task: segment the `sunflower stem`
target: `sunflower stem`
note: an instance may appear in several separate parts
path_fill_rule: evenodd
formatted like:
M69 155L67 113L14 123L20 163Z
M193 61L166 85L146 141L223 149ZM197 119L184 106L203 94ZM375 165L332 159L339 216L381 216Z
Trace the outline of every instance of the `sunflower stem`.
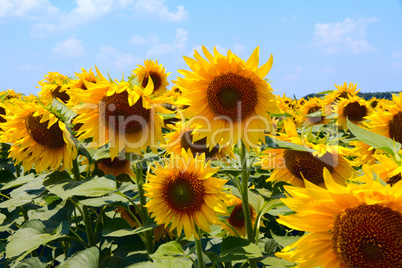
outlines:
M92 223L90 219L90 216L88 211L88 207L84 205L83 208L84 223L87 235L89 245L92 246L93 246L96 244L94 234L92 227Z
M144 226L148 221L148 214L146 206L145 208L146 202L146 198L144 194L143 185L143 170L141 164L141 162L137 162L134 167L135 174L136 178L136 182L138 189L138 193L140 201L141 209L141 218ZM153 253L154 253L153 234L153 230L149 230L144 233L145 240L144 243L146 247L148 254L149 255Z
M247 162L247 153L246 155L247 150L246 145L241 140L241 149L240 153L241 163L241 176L242 190L241 188L242 205L244 217L245 224L247 233L247 237L250 242L252 243L256 242L254 240L252 224L250 207L248 199L248 192L249 172ZM250 266L251 268L257 267L256 262L256 261L251 259L249 260Z
M73 161L73 171L75 180L80 181L81 179L79 168L78 162L76 157Z
M201 231L199 227L195 225L195 228L198 234L198 237L200 238L195 238L196 249L198 262L198 267L201 268L205 268L205 266L203 258L203 254L201 240Z

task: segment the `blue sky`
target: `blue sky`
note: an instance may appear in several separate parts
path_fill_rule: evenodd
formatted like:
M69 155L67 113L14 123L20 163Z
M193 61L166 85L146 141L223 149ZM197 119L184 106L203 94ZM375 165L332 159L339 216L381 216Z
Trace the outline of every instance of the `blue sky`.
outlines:
M192 57L194 50L204 45L211 50L215 45L222 54L229 49L245 60L255 48L260 46L260 64L266 62L272 53L274 60L273 67L267 77L272 80L271 84L276 94L281 95L301 97L307 94L335 89L334 84L357 83L362 92L402 91L402 1L274 1L239 1L122 0L0 0L0 90L12 89L25 94L35 94L40 90L36 87L48 72L58 72L70 76L84 68L88 70L96 65L104 73L108 72L112 78L126 77L146 59L157 59L171 74L167 79L175 81L179 69L188 69L183 59L183 55Z

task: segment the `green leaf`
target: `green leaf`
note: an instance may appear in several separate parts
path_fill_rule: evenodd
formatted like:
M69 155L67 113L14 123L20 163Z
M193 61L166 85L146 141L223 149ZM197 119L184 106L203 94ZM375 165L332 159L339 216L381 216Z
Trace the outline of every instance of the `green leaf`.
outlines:
M41 221L37 220L31 220L27 222L18 230L11 236L8 239L8 243L6 249L6 254L7 258L17 257L17 261L21 260L28 254L39 247L64 236L68 235L69 227L67 221L62 221L56 229L54 234L47 233L45 225Z
M143 262L134 264L127 267L128 268L178 268L176 267L185 268L189 268L193 267L192 264L193 264L191 260L187 259L158 259L153 262Z
M264 264L264 265L268 265L269 267L278 268L293 267L295 264L291 262L287 261L286 260L274 257L267 257L260 262Z
M6 184L16 180L16 178L13 173L7 170L0 170L0 185ZM0 189L2 188L1 186Z
M169 242L161 245L154 254L150 255L152 259L169 259L187 257L187 254L183 251L182 247L179 242L175 241L171 241Z
M7 216L1 213L0 214L0 224L2 224L7 217Z
M35 179L35 175L32 173L28 173L30 174L21 177L15 178L14 176L14 179L4 184L4 185L1 189L1 190L5 190L7 189L16 187L24 184L28 182L36 180ZM11 178L9 174L4 170L3 171L7 173L0 173L0 177L4 175L6 179L7 180ZM2 181L3 183L3 178Z
M48 191L64 199L73 196L78 196L97 197L105 195L111 192L116 190L116 183L113 176L109 176L109 175L101 177L96 176L80 181L76 181L70 178L70 175L63 172L51 173L45 181L44 180L44 185Z
M301 236L278 236L276 235L270 230L272 237L275 241L283 247L286 247L291 244L295 242L301 238Z
M109 220L106 225L102 231L102 235L106 237L119 237L137 234L143 232L150 230L158 226L156 225L150 225L142 227L138 227L134 229L129 225L127 221L121 218L115 218L110 220Z
M41 259L37 257L32 258L26 259L11 266L11 268L46 268L46 263L41 261ZM46 259L45 260L46 262Z
M89 198L81 200L80 201L81 204L94 207L102 207L106 205L111 205L117 203L123 202L127 202L127 199L117 194L113 193L106 196L99 197L95 198Z
M393 140L384 136L374 133L368 130L362 128L354 124L347 119L347 125L349 129L356 137L358 139L366 144L371 146L376 149L380 149L392 155L394 155L398 154L399 150L401 149L401 145L400 143Z
M64 262L60 264L61 265L57 267L64 268L75 267L98 268L99 266L99 251L96 247L92 247L76 253L70 257Z
M300 151L314 152L315 150L312 149L308 147L290 142L280 140L266 136L265 139L266 146L271 148L278 149L288 149Z
M221 253L218 260L220 262L228 262L236 260L241 260L258 258L262 257L261 251L258 246L252 243L245 239L239 237L235 237L229 236L222 241L221 248Z

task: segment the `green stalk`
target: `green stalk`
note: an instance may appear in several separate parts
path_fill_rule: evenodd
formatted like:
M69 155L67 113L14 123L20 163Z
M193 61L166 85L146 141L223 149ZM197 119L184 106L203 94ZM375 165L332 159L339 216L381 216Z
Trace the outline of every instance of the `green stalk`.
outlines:
M87 235L89 245L92 247L93 246L96 244L91 222L88 210L88 207L84 205L83 208L83 213L84 223Z
M141 162L137 162L134 167L135 174L136 178L136 182L138 189L138 193L140 202L141 210L141 217L143 225L145 226L148 221L148 212L146 206L145 208L146 203L146 199L143 188L143 171L141 166ZM149 230L149 231L144 232L144 243L146 248L149 255L154 253L154 245L153 230Z
M73 161L73 171L75 180L80 181L81 179L80 170L79 172L79 167L78 162L76 157Z
M247 232L247 237L250 242L252 243L256 242L254 240L252 224L250 207L248 199L248 190L249 174L250 176L248 169L246 153L247 150L245 145L242 140L241 143L241 149L240 153L241 161L241 178L242 188L240 192L241 192L242 200L242 205L245 223L246 228ZM256 260L250 259L249 260L250 266L251 268L255 268L257 267Z
M195 228L198 234L199 239L195 238L196 249L198 262L198 267L201 268L205 268L205 266L203 258L203 254L201 240L201 232L197 225Z

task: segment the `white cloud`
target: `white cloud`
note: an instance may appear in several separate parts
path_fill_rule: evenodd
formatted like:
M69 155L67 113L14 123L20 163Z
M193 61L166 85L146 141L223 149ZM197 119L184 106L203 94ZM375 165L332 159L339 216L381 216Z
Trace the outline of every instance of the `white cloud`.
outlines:
M362 19L346 18L343 22L329 23L325 24L321 23L316 24L314 30L313 44L324 49L326 53L331 54L337 53L343 51L350 51L354 53L361 53L373 51L375 49L366 41L366 29L368 24L379 20L375 18L360 18Z
M81 40L79 40L73 37L69 38L56 44L56 46L52 48L52 53L58 57L80 57L84 55L85 55L85 50L83 46L81 44Z
M148 34L147 37L135 36L130 39L129 43L133 45L145 45L150 46L146 53L146 57L157 57L163 55L181 53L184 51L188 38L188 31L181 28L176 29L175 39L171 43L167 43L160 41L158 36L155 34Z
M137 0L134 6L137 13L144 14L156 15L160 19L166 21L177 22L189 19L188 18L188 11L181 5L177 6L177 10L174 12L169 11L167 6L164 4L164 0Z
M102 45L100 52L97 56L97 58L101 65L110 67L111 66L114 71L122 72L123 71L132 70L136 68L136 65L142 62L142 59L135 56L131 54L125 54L121 52L117 49L112 46L108 45Z
M50 4L48 0L0 0L0 17L17 17L21 18L34 19L38 20L44 15L50 16L53 15L59 11L58 8Z

